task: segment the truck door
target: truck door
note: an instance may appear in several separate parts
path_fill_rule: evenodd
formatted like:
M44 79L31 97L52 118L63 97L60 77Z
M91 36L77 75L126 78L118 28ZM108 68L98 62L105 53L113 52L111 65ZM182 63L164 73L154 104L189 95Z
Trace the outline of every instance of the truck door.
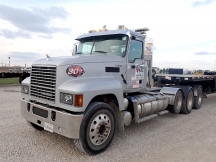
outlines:
M127 89L128 89L132 92L144 87L143 80L144 82L144 75L145 71L147 74L147 66L144 65L143 52L144 47L143 40L142 38L139 38L132 36L129 47L127 59Z

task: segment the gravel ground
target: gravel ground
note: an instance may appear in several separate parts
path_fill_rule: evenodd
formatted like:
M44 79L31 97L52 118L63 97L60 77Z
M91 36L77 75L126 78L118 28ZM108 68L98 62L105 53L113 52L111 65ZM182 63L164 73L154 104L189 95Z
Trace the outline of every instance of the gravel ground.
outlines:
M166 162L193 162L216 161L216 121L215 117L216 111L216 94L210 95L205 99L202 108L199 110L193 110L190 115L172 114L170 113L153 119L140 124L132 124L126 128L126 136L119 134L115 137L113 142L109 148L105 152L95 156L89 156L78 151L71 139L63 137L59 135L50 133L45 131L38 131L33 129L26 123L25 119L21 118L19 109L20 103L20 86L10 86L6 87L0 87L0 162L25 161L32 161L37 162L46 161L83 161L81 162L88 161L124 161Z

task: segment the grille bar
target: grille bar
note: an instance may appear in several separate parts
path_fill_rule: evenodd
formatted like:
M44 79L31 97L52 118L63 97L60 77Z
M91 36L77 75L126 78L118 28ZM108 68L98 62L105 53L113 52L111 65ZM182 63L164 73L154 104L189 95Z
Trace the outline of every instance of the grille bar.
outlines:
M36 88L39 90L51 90L51 91L55 90L55 88L51 88L47 87L43 88L45 86L41 86L31 85L31 87Z
M45 100L53 102L55 102L55 97L56 79L56 67L50 67L32 66L31 79L31 90L30 92L31 96Z
M32 79L32 83L34 80L35 82L40 81L42 81L48 83L53 83L53 81L44 80L43 78L43 80L39 79L38 80L34 79Z
M35 81L34 81L30 82L33 84L37 84L41 86L46 86L50 88L55 88L55 85L52 85L52 82L51 84L47 84L47 82L41 82L43 83ZM45 85L45 83L46 83L46 84Z
M52 100L52 97L40 94L33 93L31 94L36 96L34 97L43 98L48 100Z
M49 74L45 75L44 74L43 72L39 73L34 73L33 75L34 77L41 76L41 73L43 73L43 76L54 78L55 77L51 76L53 73L50 75Z
M52 93L52 91L46 90L39 90L42 92ZM35 90L33 91L37 91L37 88L32 87L30 88Z
M54 80L55 82L55 78L47 78L35 76L37 79L38 81L40 79L45 80L49 79L50 80ZM34 80L34 79L33 78L33 80Z
M45 71L36 71L35 69L35 73L39 73L43 72L45 74L52 74L54 72L52 71L47 72Z

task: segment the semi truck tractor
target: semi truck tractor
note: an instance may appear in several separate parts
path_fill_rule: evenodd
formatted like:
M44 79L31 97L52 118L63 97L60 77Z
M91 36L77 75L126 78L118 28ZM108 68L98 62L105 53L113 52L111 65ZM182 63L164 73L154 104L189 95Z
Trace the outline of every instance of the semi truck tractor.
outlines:
M91 30L86 34L81 35L76 38L77 43L74 46L72 56L64 57L54 57L47 55L46 58L35 61L31 67L31 73L29 77L22 81L21 94L21 115L26 119L30 126L38 130L44 130L64 136L73 139L75 144L79 150L90 155L98 154L106 150L111 143L117 131L124 133L124 128L134 122L137 124L169 112L177 114L179 113L188 114L194 109L200 109L203 99L203 86L197 82L192 82L182 85L173 84L154 87L154 79L155 75L152 71L152 62L153 54L152 50L153 44L153 40L145 35L149 28L143 28L132 30L127 29L124 25L119 25L116 30L108 30L105 26L101 29L97 31ZM209 76L212 78L208 78L209 84L215 84L214 76Z

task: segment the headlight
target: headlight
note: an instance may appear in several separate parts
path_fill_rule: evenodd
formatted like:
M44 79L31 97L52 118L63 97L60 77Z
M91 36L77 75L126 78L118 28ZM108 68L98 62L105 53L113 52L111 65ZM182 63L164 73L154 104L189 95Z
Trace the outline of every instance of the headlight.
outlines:
M27 94L29 93L29 87L24 85L22 87L22 93Z
M64 93L61 93L60 97L61 95L61 99L60 99L62 103L68 104L71 105L73 104L73 95Z

